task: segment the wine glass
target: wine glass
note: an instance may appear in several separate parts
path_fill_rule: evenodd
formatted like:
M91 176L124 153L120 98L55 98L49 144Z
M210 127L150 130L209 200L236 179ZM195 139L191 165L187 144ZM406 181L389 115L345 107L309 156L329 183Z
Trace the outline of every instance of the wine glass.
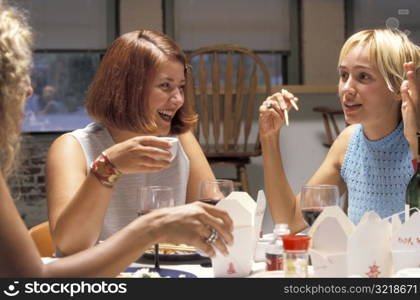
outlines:
M199 201L212 205L215 205L221 200L228 196L234 189L234 185L232 180L224 179L213 179L211 180L203 180L200 182L198 200ZM208 257L208 255L197 248L197 252L203 257ZM202 266L211 267L211 262L203 263Z
M304 186L301 191L300 202L300 208L303 216L307 224L310 226L314 223L316 219L321 213L325 207L330 206L339 205L340 198L338 186L334 185L328 185L324 184L322 185Z
M232 180L224 179L216 179L214 180L204 180L200 181L199 196L198 200L208 204L215 205L222 199L228 196L234 189L234 185Z
M138 193L138 214L139 216L147 214L153 210L165 207L174 207L174 195L172 187L166 186L140 186ZM159 244L155 244L155 255L154 259L156 272L160 268L159 261Z

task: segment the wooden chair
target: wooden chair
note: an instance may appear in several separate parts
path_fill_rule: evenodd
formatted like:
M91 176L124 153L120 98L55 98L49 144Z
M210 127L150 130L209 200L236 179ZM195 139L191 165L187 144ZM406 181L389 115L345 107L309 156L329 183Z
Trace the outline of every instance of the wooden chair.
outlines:
M232 179L237 189L249 192L249 187L246 167L251 161L251 157L261 156L261 149L258 136L258 120L259 106L271 93L271 78L267 67L261 58L248 49L235 45L215 45L197 49L188 55L188 62L193 70L188 74L187 87L187 97L194 110L199 114L199 120L198 125L195 129L195 134L199 141L208 160L211 165L217 164L234 166L236 170L236 177Z
M54 242L53 242L48 221L41 223L29 229L29 233L32 238L34 241L37 247L38 251L42 257L50 257L54 255L55 249Z
M323 106L318 106L313 108L313 111L317 112L322 114L322 115L327 142L324 142L323 145L328 148L332 145L334 141L340 133L341 131L338 126L337 123L336 116L344 115L342 109L331 108ZM346 126L348 125L347 123Z

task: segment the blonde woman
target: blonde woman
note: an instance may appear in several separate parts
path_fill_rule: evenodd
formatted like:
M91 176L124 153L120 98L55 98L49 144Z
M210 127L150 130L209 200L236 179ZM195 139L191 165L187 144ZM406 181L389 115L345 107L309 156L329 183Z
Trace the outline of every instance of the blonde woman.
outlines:
M105 277L115 276L140 256L152 245L159 242L187 243L203 250L213 257L216 247L223 253L227 253L226 243L232 243L232 221L225 211L201 203L186 205L171 209L156 210L143 217L137 218L98 246L55 261L48 264L43 264L36 248L14 204L6 184L5 178L12 168L14 157L18 147L21 121L25 100L28 96L29 72L31 61L32 34L23 16L19 11L0 0L0 160L1 164L0 181L0 277ZM206 243L206 239L210 236L214 228L221 237L212 243Z
M326 184L338 185L341 195L347 191L348 195L348 216L356 225L364 213L373 210L383 218L404 210L406 186L414 171L412 160L416 158L417 146L415 133L419 130L418 103L416 73L420 67L419 48L411 42L405 34L396 30L378 29L361 31L351 36L345 43L341 51L338 64L339 82L338 87L340 100L348 126L335 141L322 164L309 181L307 185ZM265 185L274 223L288 223L293 232L300 231L307 226L303 219L299 206L300 194L295 196L288 182L283 167L279 147L279 132L283 124L284 118L280 103L290 108L289 100L278 96L268 98L260 108L260 132L263 154ZM274 103L271 107L267 107L267 103Z

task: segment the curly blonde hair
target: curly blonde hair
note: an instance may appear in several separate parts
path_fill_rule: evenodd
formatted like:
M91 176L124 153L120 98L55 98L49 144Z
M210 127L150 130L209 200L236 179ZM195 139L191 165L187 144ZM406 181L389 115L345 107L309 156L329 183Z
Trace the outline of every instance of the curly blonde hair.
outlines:
M2 173L7 176L12 169L16 154L19 148L20 140L21 122L26 93L30 85L29 80L29 73L32 61L32 33L25 16L22 12L11 6L5 0L0 0L0 161Z

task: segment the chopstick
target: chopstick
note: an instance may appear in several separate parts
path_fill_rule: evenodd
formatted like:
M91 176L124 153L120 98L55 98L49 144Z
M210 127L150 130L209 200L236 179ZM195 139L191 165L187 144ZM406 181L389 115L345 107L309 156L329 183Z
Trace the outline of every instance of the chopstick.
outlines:
M285 123L287 127L289 126L289 122L288 111L286 108L284 111Z
M284 112L285 122L286 126L289 126L289 119L288 112L287 108L283 110ZM295 101L296 100L290 99L290 103L297 112L299 109ZM287 95L289 96L293 95L291 94L287 91L285 89L281 89L280 93L281 93L283 97L285 94L289 94Z
M283 110L285 121L286 126L288 127L289 125L289 119L287 107L285 108L280 108ZM297 105L295 100L294 99L290 99L289 101L293 108L297 111L299 110L299 107ZM281 94L283 97L286 93L290 98L290 96L294 96L293 95L284 89L281 89L280 93L277 93L272 96L274 96L277 94ZM273 105L270 100L266 103L266 107L269 109L273 107ZM297 100L297 99L295 96L294 98Z
M300 110L299 109L295 101L294 100L290 100L291 105L293 106L296 111Z
M296 100L290 99L290 103L297 112L299 109L295 101ZM293 95L291 93L284 89L281 89L280 94L281 92L282 96L286 94L290 95L289 96ZM294 97L295 98L297 99L298 98Z

